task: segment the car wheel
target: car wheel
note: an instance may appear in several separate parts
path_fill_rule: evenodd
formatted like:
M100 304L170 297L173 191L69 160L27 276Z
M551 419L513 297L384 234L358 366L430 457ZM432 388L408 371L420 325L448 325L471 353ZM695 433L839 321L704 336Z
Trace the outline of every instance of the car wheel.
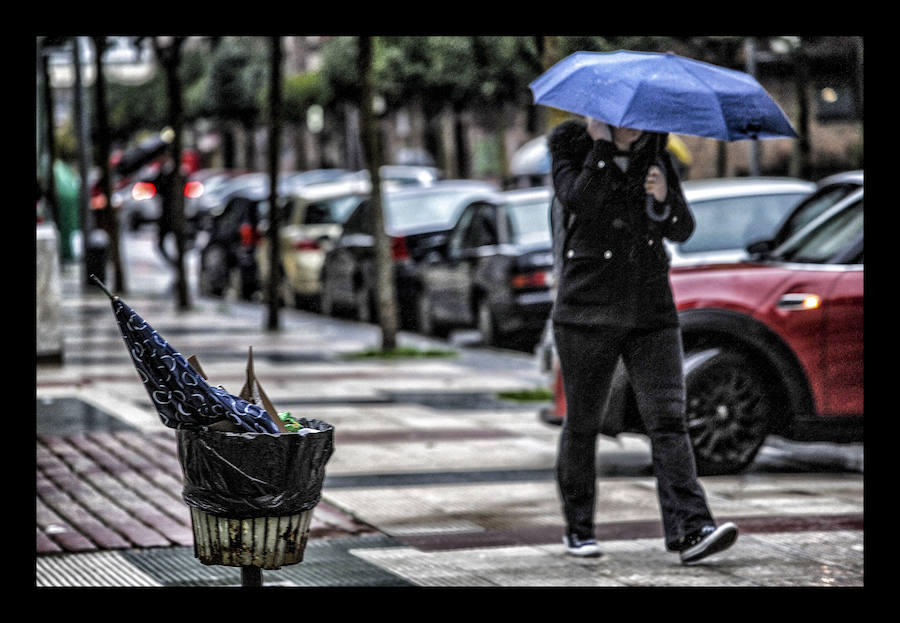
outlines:
M688 354L684 366L686 389L686 415L688 430L694 450L698 473L704 475L735 473L744 469L752 462L770 430L771 397L766 380L749 359L739 353L718 349L709 349Z
M419 291L416 297L416 323L417 329L422 335L431 336L435 335L435 328L434 321L432 316L430 300L424 291Z
M501 336L497 329L495 318L486 297L479 300L477 311L477 327L481 335L483 345L493 346L500 345L501 340Z
M374 318L372 303L372 298L367 288L363 287L356 291L354 298L354 302L356 318L359 322L368 323L373 322Z
M226 250L221 245L213 245L204 251L201 263L200 289L203 293L214 296L223 296L229 281L230 277Z
M325 279L322 279L319 290L318 299L318 312L323 315L328 316L333 316L335 311L333 299L329 288L328 283Z

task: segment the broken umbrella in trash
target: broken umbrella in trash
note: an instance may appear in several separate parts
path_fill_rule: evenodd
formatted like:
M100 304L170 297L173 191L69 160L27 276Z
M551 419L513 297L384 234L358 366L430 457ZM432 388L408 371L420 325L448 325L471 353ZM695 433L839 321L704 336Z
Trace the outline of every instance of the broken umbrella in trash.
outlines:
M114 313L128 351L148 393L164 425L171 428L197 429L224 421L233 424L240 430L250 432L278 433L286 430L276 415L271 415L265 408L239 396L232 395L222 388L210 385L184 357L174 349L140 316L117 296L113 295L95 275L90 278L110 297Z

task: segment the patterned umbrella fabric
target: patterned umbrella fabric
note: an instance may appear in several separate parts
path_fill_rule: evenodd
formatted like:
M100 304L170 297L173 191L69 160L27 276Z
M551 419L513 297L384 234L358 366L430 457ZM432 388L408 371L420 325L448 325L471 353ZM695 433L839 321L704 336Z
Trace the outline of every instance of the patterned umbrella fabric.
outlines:
M226 419L247 432L277 433L281 430L264 408L229 393L221 387L213 387L137 313L117 296L113 295L99 279L91 274L91 279L110 297L114 313L128 351L148 393L164 425L171 428L198 429Z

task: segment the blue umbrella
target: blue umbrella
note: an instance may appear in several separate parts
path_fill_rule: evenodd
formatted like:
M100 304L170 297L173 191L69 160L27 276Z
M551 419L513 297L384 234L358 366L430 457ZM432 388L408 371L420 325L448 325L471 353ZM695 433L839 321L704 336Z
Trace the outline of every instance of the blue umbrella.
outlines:
M728 140L786 137L798 137L786 116L761 85L749 74L667 53L620 51L607 53L578 52L563 59L530 84L535 103L594 118L614 126L661 132L667 132Z
M197 429L224 420L230 421L244 430L251 432L277 433L281 430L263 408L231 394L219 387L213 387L141 317L118 297L113 295L95 275L90 278L110 297L114 313L128 351L148 393L164 425L171 428Z

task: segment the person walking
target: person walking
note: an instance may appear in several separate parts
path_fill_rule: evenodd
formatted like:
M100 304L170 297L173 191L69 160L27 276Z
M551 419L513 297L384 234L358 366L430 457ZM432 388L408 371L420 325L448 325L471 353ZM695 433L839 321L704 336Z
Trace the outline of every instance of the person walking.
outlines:
M693 233L694 221L669 155L665 151L667 134L611 126L591 118L567 120L555 127L547 139L552 159L552 181L557 198L564 205L565 235L557 295L552 313L553 331L561 366L567 411L559 442L556 473L566 530L563 540L568 553L577 556L601 556L594 534L596 483L596 442L618 358L622 358L634 390L640 415L649 436L666 549L678 553L683 564L695 562L732 546L739 531L732 522L716 525L699 481L685 419L685 391L681 334L668 276L669 262L662 238L683 242Z

